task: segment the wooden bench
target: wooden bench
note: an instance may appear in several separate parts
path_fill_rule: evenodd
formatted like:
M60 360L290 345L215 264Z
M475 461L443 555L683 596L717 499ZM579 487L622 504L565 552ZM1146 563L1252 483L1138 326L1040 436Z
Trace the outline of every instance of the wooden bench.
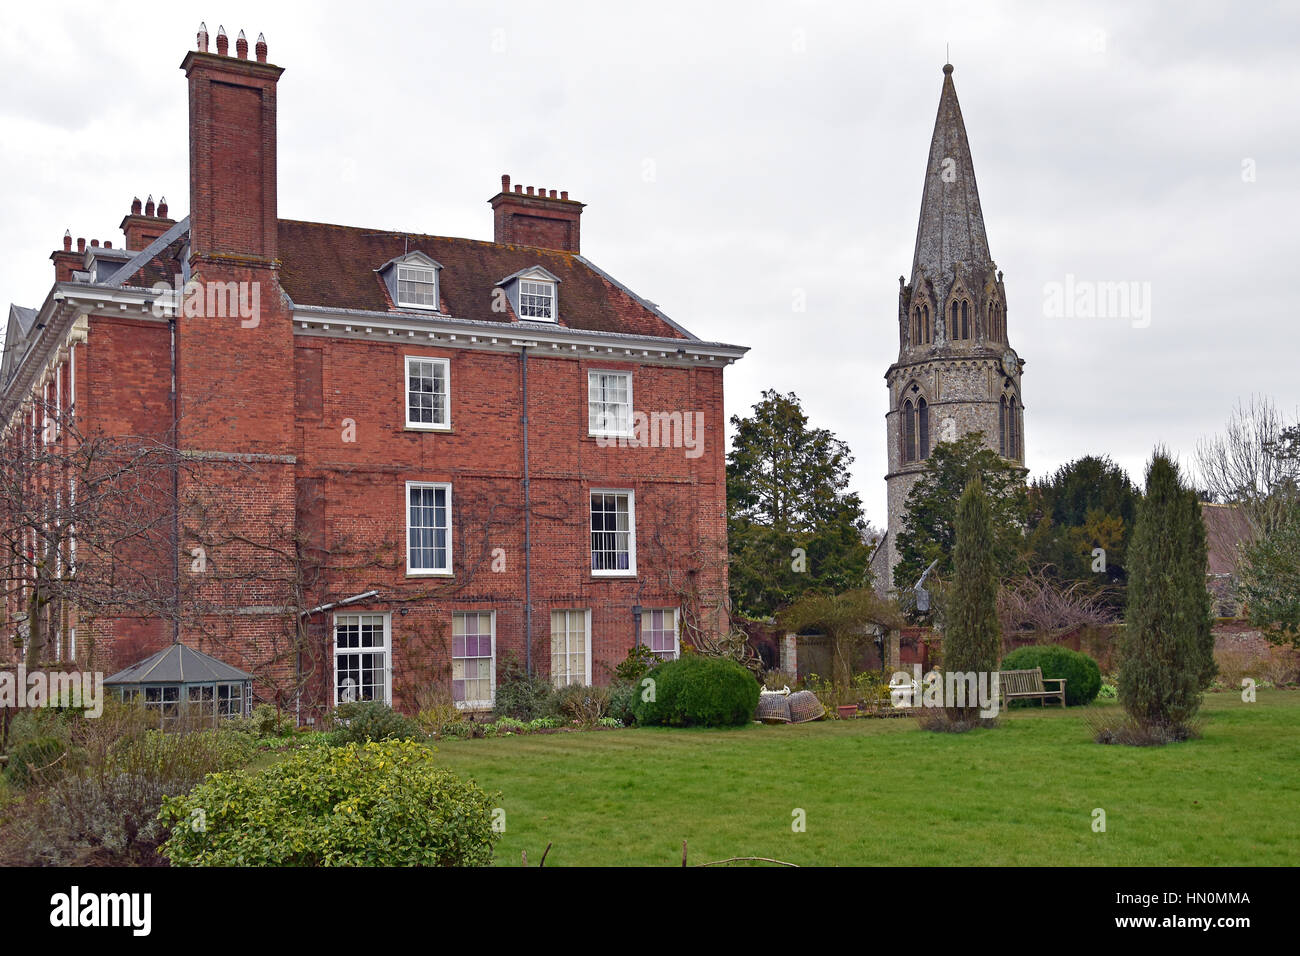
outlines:
M1046 698L1058 698L1061 706L1065 708L1065 679L1043 679L1040 667L1027 670L1002 671L999 675L1000 694L1005 705L1014 700L1038 698L1041 706L1045 706ZM1054 689L1046 689L1045 683L1051 683L1059 685Z

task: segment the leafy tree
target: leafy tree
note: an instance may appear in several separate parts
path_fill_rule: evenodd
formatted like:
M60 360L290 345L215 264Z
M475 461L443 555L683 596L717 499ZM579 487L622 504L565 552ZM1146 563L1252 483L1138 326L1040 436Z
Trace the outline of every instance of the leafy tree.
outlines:
M954 577L943 630L943 661L945 671L990 673L996 670L1001 651L1000 631L997 613L998 573L995 561L995 528L992 510L980 477L976 475L969 482L959 501L955 518ZM955 715L958 719L969 718L968 713Z
M735 433L727 467L730 582L733 608L746 615L766 617L805 593L835 593L869 585L870 546L864 541L866 525L860 496L848 490L852 457L846 444L825 429L811 428L796 395L767 390L749 418L731 417Z
M1030 566L1064 582L1080 582L1102 596L1103 603L1120 613L1124 605L1127 551L1141 496L1125 471L1107 457L1085 456L1059 468L1050 478L1034 482L1029 489L1030 516L1027 549ZM1097 548L1102 549L1101 561L1093 553Z
M1206 585L1206 552L1205 533L1196 491L1183 486L1178 468L1163 451L1157 450L1148 468L1145 493L1131 542L1126 633L1123 640L1118 692L1120 701L1132 718L1143 727L1175 730L1186 727L1199 708L1201 691L1213 674L1210 598Z
M1263 629L1266 636L1275 643L1285 643L1300 650L1300 506L1294 506L1287 517L1272 531L1243 546L1241 554L1239 591L1245 603L1250 621Z
M951 577L954 567L955 523L958 500L972 479L980 478L992 522L990 545L997 575L1004 576L1022 568L1027 498L1022 469L986 447L982 433L974 432L954 442L938 444L928 457L928 469L914 486L907 500L907 515L897 541L900 558L894 572L894 584L900 593L908 593L931 562L939 560L933 574L944 580Z

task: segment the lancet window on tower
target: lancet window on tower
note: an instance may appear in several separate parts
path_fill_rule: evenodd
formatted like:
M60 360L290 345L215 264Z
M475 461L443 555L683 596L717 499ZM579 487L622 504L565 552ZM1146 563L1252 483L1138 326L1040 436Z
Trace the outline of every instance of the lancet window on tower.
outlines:
M919 461L928 457L929 447L929 433L928 404L923 397L918 396L914 399L909 398L904 401L902 408L902 457L904 463Z
M933 327L928 303L923 303L914 307L912 319L912 334L911 338L913 346L928 345L933 341Z
M964 296L951 300L949 311L949 340L954 341L968 341L973 338L973 315L969 299Z

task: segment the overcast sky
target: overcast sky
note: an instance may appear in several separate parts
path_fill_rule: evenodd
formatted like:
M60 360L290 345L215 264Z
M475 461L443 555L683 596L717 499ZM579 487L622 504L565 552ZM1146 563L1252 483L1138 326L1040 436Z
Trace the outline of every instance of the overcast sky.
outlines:
M897 276L909 274L928 149L949 43L993 258L1005 274L1010 342L1024 359L1025 458L1035 476L1086 453L1109 454L1137 478L1158 441L1188 461L1198 436L1220 429L1236 400L1259 392L1290 412L1300 405L1300 292L1295 281L1300 250L1300 16L1293 4L917 3L259 3L225 0L205 4L6 4L0 24L0 299L35 307L46 298L62 233L122 243L118 226L133 196L166 196L176 219L188 212L186 83L178 67L203 19L211 31L266 33L272 62L287 69L279 85L279 209L281 217L491 239L490 199L506 171L519 183L564 189L584 203L582 252L702 338L750 346L750 355L726 372L727 413L746 413L766 387L798 393L812 421L844 438L855 454L854 478L872 524L885 524L885 370L897 355ZM1149 317L1053 317L1049 292L1070 275L1076 283L1132 282L1150 304Z

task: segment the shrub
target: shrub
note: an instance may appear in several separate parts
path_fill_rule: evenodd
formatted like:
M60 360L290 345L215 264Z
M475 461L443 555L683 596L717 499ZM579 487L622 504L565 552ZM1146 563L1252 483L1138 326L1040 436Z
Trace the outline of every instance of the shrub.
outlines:
M416 720L424 731L434 736L447 734L449 725L460 724L466 720L465 714L456 704L452 695L445 686L432 685L417 691L416 697L418 709Z
M615 669L615 682L621 684L630 684L635 685L659 663L659 659L647 645L637 644L629 652L626 658Z
M7 830L4 850L8 861L26 865L157 864L157 847L165 835L157 817L165 797L186 793L211 772L234 769L250 760L255 748L247 734L217 730L168 735L156 729L134 732L137 723L117 721L116 727L130 731L106 746L73 746L85 764L32 792L15 811ZM88 735L103 735L107 728L95 718L74 725L74 740L93 744Z
M259 704L253 710L251 720L256 734L261 737L283 737L292 733L297 729L294 719L289 715L268 704Z
M507 658L502 666L496 690L495 709L496 716L506 716L525 721L541 717L556 716L554 697L555 689L549 681L537 675L529 676L521 665L514 658Z
M645 725L687 726L728 726L746 723L753 719L759 696L759 685L751 672L734 661L692 655L661 664L647 675L653 682L653 700L644 700L645 694L637 695L633 706L637 723Z
M1096 661L1087 655L1056 645L1035 645L1019 648L1006 655L1001 662L1001 670L1025 670L1039 667L1045 679L1065 679L1066 703L1072 706L1090 703L1098 694L1102 684L1100 669Z
M607 716L617 720L624 726L629 726L635 723L634 705L640 694L639 679L637 683L623 683L617 684L610 688Z
M186 796L166 799L160 818L171 832L161 850L173 865L226 866L337 866L488 865L498 836L492 828L493 797L434 764L432 750L411 741L386 741L297 751L281 763L258 773L217 773ZM204 811L204 828L191 827L194 810Z
M45 736L26 740L15 747L12 751L5 769L5 778L14 786L23 788L52 779L61 773L68 754L67 742L57 737Z
M424 740L426 735L417 722L379 701L362 701L339 705L334 712L334 719L337 725L334 741L337 745L370 741L397 740Z
M572 684L559 689L555 693L555 708L560 718L566 721L579 723L584 726L589 726L594 724L607 714L610 700L610 692L608 688L576 684Z

